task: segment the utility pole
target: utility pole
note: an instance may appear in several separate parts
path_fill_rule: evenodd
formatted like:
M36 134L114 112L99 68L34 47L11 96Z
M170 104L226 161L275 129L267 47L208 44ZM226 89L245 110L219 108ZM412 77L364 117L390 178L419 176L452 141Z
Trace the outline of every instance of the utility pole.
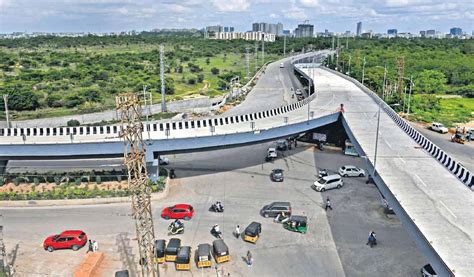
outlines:
M408 100L408 104L407 113L409 116L410 112L411 97L413 84L412 75L410 77L410 86Z
M350 49L348 47L348 38L346 35L346 50Z
M9 114L8 105L8 94L4 94L3 97L5 109L6 119L7 124L7 128L10 128Z
M335 38L336 37L332 36L332 50L334 50L335 44Z
M284 39L283 52L283 56L286 57L286 36L285 34Z
M248 80L250 77L250 60L249 49L250 48L246 47L246 63L247 74L246 76Z
M143 85L143 92L144 105L147 112L146 113L146 121L149 121L149 116L151 113L151 105L152 98L151 91L147 93L146 88L147 90L147 85Z
M254 44L255 48L254 56L255 64L255 72L257 72L258 68L258 41L255 41L255 46Z
M265 63L264 56L265 53L264 52L264 45L265 35L262 35L262 67Z
M148 182L148 177L145 156L145 145L143 138L144 125L141 121L140 107L139 100L136 94L132 93L125 93L116 97L116 107L121 116L121 127L120 136L124 142L124 163L127 169L128 175L128 188L131 193L132 207L132 215L135 221L136 232L138 244L139 256L139 261L141 268L141 276L146 277L150 276L155 277L159 276L159 272L154 253L154 244L155 240L153 220L151 205L151 189Z
M364 85L364 79L365 75L364 77L365 71L366 57L364 57L363 60L363 64L362 79L362 85Z
M348 76L350 76L350 72L351 62L351 55L349 52L349 57L348 72Z
M165 86L164 67L164 46L162 45L160 45L160 70L161 88L161 98L162 102L161 104L162 108L162 112L166 112L167 111L166 107L165 90Z

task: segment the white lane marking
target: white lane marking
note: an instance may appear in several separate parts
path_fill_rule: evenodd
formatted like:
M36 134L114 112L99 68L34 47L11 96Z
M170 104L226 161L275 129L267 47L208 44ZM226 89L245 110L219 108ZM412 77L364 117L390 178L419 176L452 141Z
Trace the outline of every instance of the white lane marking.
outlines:
M387 145L389 148L393 150L393 149L386 139L384 139L384 141Z
M399 159L405 164L406 164L406 161L400 156L398 156Z
M423 183L425 182L416 174L413 175L422 183L420 184L424 185L425 187L429 187L425 184L427 183Z
M446 204L445 205L443 201L439 201L446 209L454 218L457 218L455 214L448 208Z

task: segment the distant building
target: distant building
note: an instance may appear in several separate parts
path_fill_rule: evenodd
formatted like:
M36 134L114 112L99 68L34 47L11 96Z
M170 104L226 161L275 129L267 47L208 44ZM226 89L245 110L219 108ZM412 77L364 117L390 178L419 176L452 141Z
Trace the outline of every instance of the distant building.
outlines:
M262 32L274 34L278 36L282 36L283 34L283 24L281 23L274 24L272 23L266 23L262 22L260 23L253 23L252 26L252 31L255 32Z
M308 24L299 24L294 33L296 38L311 37L315 36L314 35L314 25Z
M234 27L224 27L224 32L234 32Z
M357 23L356 36L361 36L362 32L362 22L359 22Z
M217 32L211 33L213 34L209 36L210 39L225 40L229 40L242 39L246 40L259 41L263 40L267 42L274 42L276 38L276 35L258 31L259 32L248 31L250 32Z
M426 36L435 36L436 32L435 30L427 30L426 32Z
M387 32L388 35L391 35L396 36L398 32L397 29L388 29Z
M286 36L290 36L291 35L291 31L289 30L283 30L283 35Z
M426 31L422 30L424 31L420 31L419 33L421 37L426 37Z
M461 36L462 34L462 29L458 27L454 27L450 29L450 34L453 36Z
M217 26L207 26L206 29L207 32L210 33L222 32L223 31L223 27L219 25L215 25Z

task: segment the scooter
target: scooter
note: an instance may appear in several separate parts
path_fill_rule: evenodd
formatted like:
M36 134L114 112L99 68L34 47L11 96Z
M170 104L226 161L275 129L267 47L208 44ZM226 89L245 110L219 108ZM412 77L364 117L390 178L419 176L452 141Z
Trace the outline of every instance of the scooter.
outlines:
M176 226L173 221L168 228L168 235L174 235L183 234L184 232L184 225L182 223L177 226Z
M318 171L318 177L320 178L324 178L322 177L328 176L327 170L326 169L322 169Z
M218 205L214 203L214 205L213 203L209 209L209 211L214 212L220 213L224 212L224 208L223 206L219 207L218 206Z
M216 231L214 227L213 227L210 232L215 238L221 239L222 237L221 235L223 234L219 231Z

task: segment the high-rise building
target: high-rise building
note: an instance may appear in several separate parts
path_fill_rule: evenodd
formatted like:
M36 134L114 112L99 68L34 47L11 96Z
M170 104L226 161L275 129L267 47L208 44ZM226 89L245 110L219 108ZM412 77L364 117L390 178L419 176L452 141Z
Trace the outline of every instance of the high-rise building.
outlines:
M426 35L426 31L423 30L419 32L419 33L421 37L425 37Z
M388 29L387 32L388 35L392 35L396 36L398 32L397 29Z
M454 36L461 36L462 34L462 29L458 27L454 27L450 29L450 34Z
M280 23L275 24L277 25L277 30L276 35L278 36L282 36L283 34L283 25L284 24Z
M224 27L224 32L234 32L234 27Z
M434 37L436 35L436 31L434 30L427 30L426 33L426 37Z
M253 23L252 26L252 31L254 32L258 32L259 30L259 23Z
M295 30L295 37L298 38L309 37L313 37L314 35L314 25L308 24L299 24L297 28Z
M262 32L274 34L279 36L283 35L283 24L281 23L276 24L268 23L260 22L262 23L253 23L252 26L252 31L255 32Z
M206 31L209 33L221 32L223 31L223 27L219 25L214 25L216 26L208 26L206 27Z
M356 35L359 36L362 34L362 22L358 22L357 24Z

